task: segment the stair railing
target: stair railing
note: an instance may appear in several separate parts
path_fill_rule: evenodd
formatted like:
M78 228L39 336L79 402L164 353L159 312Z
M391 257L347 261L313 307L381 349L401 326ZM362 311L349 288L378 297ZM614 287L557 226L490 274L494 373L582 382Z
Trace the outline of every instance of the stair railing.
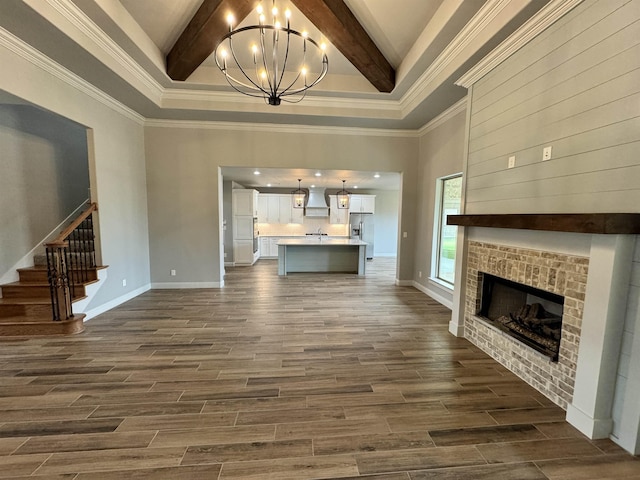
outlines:
M54 321L66 320L73 317L72 301L77 287L89 280L89 270L96 266L95 257L93 222L93 212L97 211L97 203L91 203L87 209L52 241L45 244L46 249L47 269L53 318Z

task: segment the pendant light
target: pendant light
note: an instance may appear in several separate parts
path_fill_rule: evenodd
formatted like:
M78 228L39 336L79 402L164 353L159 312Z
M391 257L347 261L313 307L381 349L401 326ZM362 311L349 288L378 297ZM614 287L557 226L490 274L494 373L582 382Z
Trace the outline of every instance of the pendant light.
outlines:
M300 185L301 179L298 179L299 184L298 189L291 192L292 198L292 202L293 208L300 209L304 208L306 197L306 192L302 189Z
M341 190L336 193L337 199L337 207L340 209L349 209L350 197L351 193L345 189L345 180L342 180L343 184L342 190Z

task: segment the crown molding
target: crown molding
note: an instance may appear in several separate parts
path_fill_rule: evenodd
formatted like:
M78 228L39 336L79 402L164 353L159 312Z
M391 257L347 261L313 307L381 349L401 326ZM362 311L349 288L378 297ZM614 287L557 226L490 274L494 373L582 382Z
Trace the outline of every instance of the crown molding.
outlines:
M156 104L160 103L165 88L158 82L115 42L102 30L77 6L70 0L46 0L48 4L52 7L64 18L85 35L129 73L146 87L154 98Z
M457 85L468 88L479 80L551 25L583 1L584 0L552 0L507 38L470 70L454 83Z
M460 100L429 122L419 129L417 131L418 135L422 136L435 129L451 119L455 116L465 111L467 104L467 98L466 96Z
M393 100L354 98L329 97L318 95L309 95L304 98L304 108L340 108L389 112L394 113L393 119L400 119L400 106L399 101ZM266 104L256 102L256 98L249 96L240 96L234 91L212 91L177 89L166 89L162 98L163 102L161 106L165 107L168 101L204 102L209 101L218 103L227 102L239 105L253 106L256 111L260 110ZM281 110L286 108L287 104L283 102ZM297 107L299 113L301 107ZM377 119L381 115L376 115Z
M26 61L39 68L93 99L139 124L144 126L144 117L117 101L72 72L66 69L6 30L0 27L0 46L4 47Z
M368 136L400 137L407 138L418 138L418 130L404 130L346 127L316 126L288 124L278 124L235 122L201 121L179 120L149 119L144 123L145 127L166 128L201 129L212 130L225 130L274 133L313 134Z
M427 69L400 100L401 108L404 115L406 115L415 109L423 99L426 91L431 83L445 68L451 64L461 51L474 42L475 38L479 35L488 24L493 21L500 12L509 5L512 0L488 0Z

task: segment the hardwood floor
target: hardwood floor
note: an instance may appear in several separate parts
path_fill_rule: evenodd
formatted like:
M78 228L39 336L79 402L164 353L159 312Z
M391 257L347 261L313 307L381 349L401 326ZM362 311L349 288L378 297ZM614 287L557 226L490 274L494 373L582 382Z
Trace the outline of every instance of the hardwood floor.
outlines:
M225 289L151 291L87 323L85 333L70 337L0 341L0 478L37 478L51 480L167 479L176 480L285 479L454 480L535 480L640 479L640 460L623 452L610 440L590 441L564 421L564 412L465 340L453 337L447 330L450 312L416 289L394 286L394 261L379 258L367 264L368 275L298 274L278 278L276 261L260 261L253 267L228 268Z

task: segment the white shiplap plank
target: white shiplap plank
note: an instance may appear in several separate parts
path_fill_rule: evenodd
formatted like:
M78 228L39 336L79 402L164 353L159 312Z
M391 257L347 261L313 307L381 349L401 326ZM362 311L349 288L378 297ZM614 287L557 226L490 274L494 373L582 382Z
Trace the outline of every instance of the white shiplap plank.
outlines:
M616 146L612 148L603 148L579 154L563 156L561 148L554 147L554 156L551 160L543 162L537 154L534 162L523 165L521 160L518 166L514 169L506 169L506 162L501 161L501 170L479 175L475 173L474 169L469 169L469 177L467 181L467 188L471 190L488 189L511 184L521 184L533 181L542 181L555 178L566 177L574 177L581 174L598 172L613 169L629 168L638 165L638 152L640 152L640 141Z
M553 146L553 159L557 159L584 154L594 151L600 151L603 159L606 163L607 155L604 151L609 148L614 148L618 145L624 145L640 141L640 116L629 120L615 123L596 129L583 132L554 141ZM473 178L478 176L487 175L505 170L507 166L507 157L503 155L493 156L481 161L477 161L468 167L467 172L468 177ZM512 181L518 181L517 176L521 174L517 171L522 166L541 163L542 148L539 144L534 146L511 152L516 155L516 169L512 170Z
M526 85L531 79L532 74L536 77L543 75L553 67L564 62L564 57L557 58L555 62L546 58L579 35L583 35L595 25L603 21L623 7L633 7L632 2L628 0L614 0L603 2L599 0L593 0L584 3L577 7L550 27L502 64L474 84L474 101L477 113L487 106L499 101L502 97ZM628 20L627 24L637 18L633 11L627 16ZM616 23L613 28L621 28Z
M501 101L493 104L472 116L470 135L473 139L504 125L522 118L528 112L542 109L571 96L595 87L609 80L623 75L636 68L636 61L640 56L640 20L590 49L581 53L554 70L553 77L539 77L529 83L524 87L504 96Z
M511 153L529 147L551 145L561 139L635 118L640 117L640 92L611 102L596 106L598 100L588 103L588 107L578 113L572 111L564 112L559 108L554 110L554 116L531 115L518 123L506 131L502 131L500 136L489 138L484 142L487 146L469 153L469 164L472 165L494 157L507 156Z
M565 195L561 193L557 195L544 197L537 196L533 198L515 198L508 201L502 200L495 200L482 202L474 201L467 203L467 214L523 213L640 213L638 206L640 202L640 190L632 191L616 191L592 192L575 195Z
M486 188L473 189L467 184L467 195L479 202L499 200L503 201L524 198L540 198L555 197L615 191L640 191L640 164L635 166L559 177L508 184ZM633 211L640 211L640 205L636 205Z

